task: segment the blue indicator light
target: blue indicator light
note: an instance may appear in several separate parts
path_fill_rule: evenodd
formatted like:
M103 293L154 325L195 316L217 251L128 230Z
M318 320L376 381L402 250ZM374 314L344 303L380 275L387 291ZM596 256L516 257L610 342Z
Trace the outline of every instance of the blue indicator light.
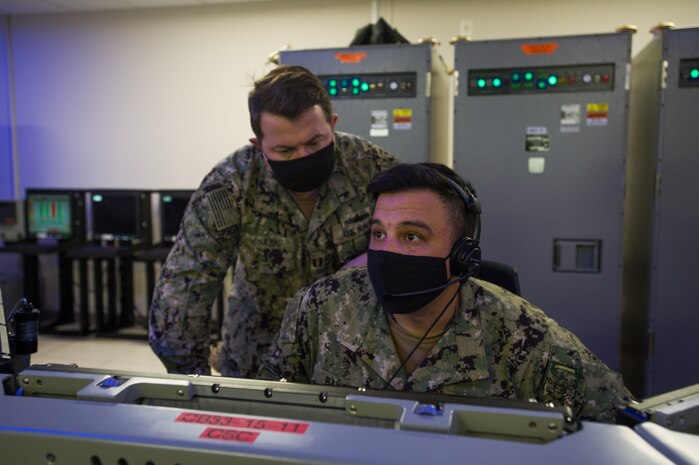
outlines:
M511 78L512 82L520 82L521 78L521 74L518 72L514 72L513 74L512 72Z
M349 80L347 79L342 79L341 82L341 87L348 87L349 85Z

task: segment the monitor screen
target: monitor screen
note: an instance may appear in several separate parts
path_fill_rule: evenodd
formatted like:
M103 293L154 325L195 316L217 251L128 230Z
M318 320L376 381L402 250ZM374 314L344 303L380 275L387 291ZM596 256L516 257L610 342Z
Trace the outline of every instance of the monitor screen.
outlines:
M26 204L27 233L29 238L44 239L48 238L55 239L70 239L73 235L73 192L46 191L34 190L27 191Z
M92 227L93 237L97 239L130 241L135 240L150 240L150 194L142 191L104 191L92 191L90 196L91 202Z
M192 190L185 191L160 191L160 202L159 209L161 232L161 242L169 243L173 242L179 230L181 221L186 207L193 192Z

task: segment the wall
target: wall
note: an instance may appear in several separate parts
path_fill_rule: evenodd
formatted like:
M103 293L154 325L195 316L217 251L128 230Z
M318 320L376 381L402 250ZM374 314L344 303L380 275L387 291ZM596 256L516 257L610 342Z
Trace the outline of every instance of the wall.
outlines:
M14 179L14 167L12 145L11 102L11 98L10 69L9 18L0 16L0 200L10 200L15 198Z
M287 43L298 49L343 46L350 42L358 28L370 22L370 2L308 1L281 1L244 4L97 13L11 17L16 89L20 187L101 187L194 188L213 164L251 137L245 99L252 79L268 71L267 55ZM447 41L460 32L461 19L472 20L474 40L610 32L623 23L637 23L639 30L634 39L634 50L638 50L652 38L647 31L660 20L675 20L680 25L699 24L699 8L695 0L679 0L661 5L651 0L590 1L586 2L532 0L527 2L501 0L496 2L395 0L379 2L379 13L411 41L431 35L441 41L440 52L448 64L453 63L453 48Z

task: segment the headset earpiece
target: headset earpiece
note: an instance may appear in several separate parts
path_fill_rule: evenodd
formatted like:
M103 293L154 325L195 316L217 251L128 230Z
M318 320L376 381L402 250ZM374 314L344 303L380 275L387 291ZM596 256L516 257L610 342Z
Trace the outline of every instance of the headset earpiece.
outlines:
M455 189L464 202L466 208L466 212L475 216L475 229L473 238L466 236L459 238L455 243L450 254L450 266L452 274L462 277L476 276L480 269L481 255L481 250L479 245L480 231L480 216L481 210L480 203L476 197L467 188L463 188L453 180L446 176L442 175L445 180Z

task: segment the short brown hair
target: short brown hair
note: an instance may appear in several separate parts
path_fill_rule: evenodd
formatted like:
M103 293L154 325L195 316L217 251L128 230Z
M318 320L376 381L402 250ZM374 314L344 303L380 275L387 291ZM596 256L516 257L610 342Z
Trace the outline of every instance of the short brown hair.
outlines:
M333 115L332 105L324 85L316 76L304 67L291 65L282 65L274 69L260 79L256 81L248 96L248 102L251 126L256 138L261 141L263 137L260 121L262 112L278 115L289 119L293 119L312 106L319 105L322 109L328 122L331 123Z

